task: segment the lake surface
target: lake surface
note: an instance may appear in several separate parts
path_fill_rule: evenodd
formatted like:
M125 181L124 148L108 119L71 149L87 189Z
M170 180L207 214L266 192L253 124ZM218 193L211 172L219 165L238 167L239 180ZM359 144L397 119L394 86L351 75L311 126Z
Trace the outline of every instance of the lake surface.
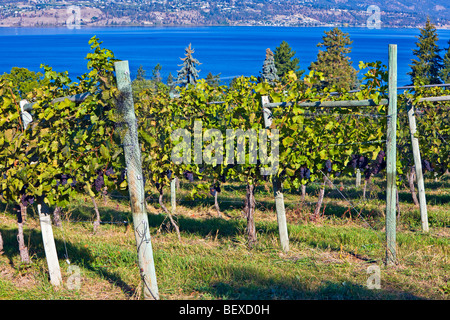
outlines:
M222 81L228 81L236 76L258 76L264 60L266 47L274 50L284 39L292 47L300 61L300 67L306 70L312 61L316 60L318 50L317 43L321 42L324 32L332 27L169 27L165 28L153 27L104 27L75 29L61 28L0 28L0 74L9 71L15 66L27 68L34 71L41 71L40 64L47 64L57 71L69 71L69 76L74 80L81 74L87 71L85 56L90 50L88 40L95 35L103 42L102 46L112 50L120 60L129 60L132 79L141 64L147 72L147 76L151 78L151 71L158 62L162 65L161 73L165 81L170 71L175 77L182 62L179 57L184 57L184 49L191 43L195 51L194 57L202 63L199 67L200 77L204 78L210 72L221 75ZM352 51L349 55L354 66L357 70L359 61L369 62L379 60L388 65L388 44L398 44L398 85L405 85L409 83L408 75L417 37L420 33L418 29L396 29L340 28L353 39ZM447 48L450 37L450 30L438 30L440 48Z

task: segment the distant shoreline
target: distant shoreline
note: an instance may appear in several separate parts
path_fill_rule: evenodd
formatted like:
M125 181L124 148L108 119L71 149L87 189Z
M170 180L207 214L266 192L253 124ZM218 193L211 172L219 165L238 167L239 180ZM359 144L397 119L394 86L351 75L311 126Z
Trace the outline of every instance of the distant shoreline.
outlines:
M10 26L0 25L0 28L9 28L26 29L24 28L33 29L48 29L52 28L65 29L79 29L102 28L122 28L126 27L147 28L190 28L213 27L249 27L272 28L336 28L357 28L361 29L365 28L370 29L365 26L352 26L332 25L310 26L280 26L258 25L191 25L142 25L130 24L128 25L83 25L79 28L68 28L67 26L57 25L33 26ZM410 26L390 26L379 28L382 29L418 29L424 26L418 26L414 27ZM436 27L437 30L450 30L450 26L448 27Z

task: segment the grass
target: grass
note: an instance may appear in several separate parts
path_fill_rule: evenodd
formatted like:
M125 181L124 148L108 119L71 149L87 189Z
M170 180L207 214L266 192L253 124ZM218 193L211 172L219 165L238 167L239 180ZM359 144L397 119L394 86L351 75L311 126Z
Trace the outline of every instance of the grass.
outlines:
M354 210L336 190L327 187L322 216L318 221L310 222L309 215L313 210L319 185L308 186L305 202L299 203L299 192L285 193L290 244L290 252L284 253L280 250L276 218L271 189L266 185L259 185L256 191L257 207L256 215L257 245L250 250L247 246L245 229L246 223L241 214L245 188L237 183L225 184L218 200L224 217L219 219L210 198L198 202L188 201L182 198L189 193L189 185L183 183L177 195L179 200L175 217L180 227L182 242L178 241L176 233L169 229L166 217L155 202L150 199L149 219L160 297L165 300L180 299L400 299L449 299L450 289L449 236L450 182L447 176L439 181L426 181L430 230L429 234L422 233L419 212L405 187L400 190L401 212L397 227L398 265L391 267L384 266L384 182L376 179L368 185L368 199L363 202L361 189L353 187L353 180L348 178L336 179L334 184L344 186L341 192L355 205ZM54 289L49 282L38 218L31 207L28 211L29 216L25 225L25 238L33 263L27 266L20 263L16 238L17 229L11 209L3 207L0 217L0 229L5 247L0 257L0 299L34 300L39 299L103 299L108 300L139 299L141 290L134 235L127 200L113 197L98 201L103 223L97 233L93 233L92 222L95 213L89 200L79 196L64 210L62 228L53 227L64 285ZM380 267L381 289L368 289L368 266ZM71 290L68 285L75 274L65 260L66 252L71 265L80 267L81 282L79 288Z

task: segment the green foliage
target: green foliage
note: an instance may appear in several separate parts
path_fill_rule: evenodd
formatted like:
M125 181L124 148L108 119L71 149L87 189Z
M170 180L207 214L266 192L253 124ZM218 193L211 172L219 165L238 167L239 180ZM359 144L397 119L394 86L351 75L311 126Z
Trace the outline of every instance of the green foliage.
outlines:
M10 82L10 86L12 89L15 95L19 96L21 99L25 99L28 93L41 86L41 85L45 85L46 80L42 78L43 74L39 72L36 73L25 68L13 67L9 73L4 73L0 78Z
M323 41L316 46L320 47L324 47L325 51L319 50L317 57L317 61L311 63L309 70L320 72L323 74L324 79L320 84L322 88L330 88L335 87L336 90L347 90L354 89L356 82L356 71L352 66L350 59L347 54L351 52L351 47L347 47L352 44L348 33L342 32L339 28L335 28L329 31L325 31L325 36L322 37Z
M43 85L29 93L28 97L35 102L31 113L34 119L31 125L23 130L17 99L11 87L11 83L1 79L0 86L2 115L6 115L0 123L0 142L2 146L0 157L1 165L0 169L4 176L0 183L4 201L15 203L19 203L21 195L34 196L50 205L65 206L74 194L80 192L94 195L98 190L92 187L99 173L110 167L119 168L124 166L120 156L122 152L115 133L114 97L118 91L114 86L114 56L111 51L100 47L101 42L95 37L90 40L92 52L87 54L89 72L81 76L78 83L71 81L66 72L62 73L56 72L49 67L43 66L45 72ZM52 102L55 98L86 92L91 94L86 100L77 104L66 99L60 102ZM105 177L105 184L111 188L115 185ZM66 183L60 183L63 175L67 177Z
M417 48L412 51L417 58L412 60L411 70L408 74L410 75L412 84L437 84L441 83L439 71L442 66L442 59L439 53L442 50L437 46L438 35L435 27L428 17L425 27L419 30L421 34L416 43Z
M438 177L444 175L446 171L450 169L450 124L448 112L450 105L450 101L437 102L419 102L419 99L423 97L446 96L450 95L450 90L441 87L425 88L416 87L414 90L408 91L399 99L399 136L398 143L399 149L398 158L401 163L401 167L405 169L403 175L406 174L406 168L411 168L414 164L410 150L411 151L409 126L406 113L407 111L407 102L411 101L414 106L417 130L416 135L419 141L421 160L429 162L432 167L433 172L428 173ZM424 173L430 170L423 166Z
M277 74L279 78L283 78L290 71L294 71L297 77L300 78L303 74L305 70L300 70L299 63L299 59L295 57L296 52L292 50L292 49L286 41L282 41L279 47L275 48L274 57L275 66L277 70Z
M238 153L236 146L231 150L234 163L227 163L227 129L259 132L264 129L264 121L262 116L261 97L268 94L273 102L293 102L292 106L273 108L273 128L279 129L279 160L280 166L276 176L282 179L286 188L297 188L308 181L301 177L301 169L306 167L311 170L311 181L321 178L327 159L332 162L332 175L344 172L351 172L348 163L352 154L359 154L374 160L382 146L380 141L384 138L386 130L386 109L383 105L369 112L380 117L362 117L358 115L369 111L363 108L336 108L328 110L301 107L297 103L305 101L332 100L351 100L372 99L377 101L386 96L387 72L381 62L360 64L361 69L367 69L360 92L355 94L343 93L339 96L331 96L328 91L321 92L318 85L323 81L322 73L312 72L299 82L296 75L292 70L280 83L257 82L256 78L236 78L232 86L214 87L204 80L197 82L197 86L180 88L180 97L172 99L166 94L155 95L148 91L144 92L137 107L140 119L145 119L139 130L143 144L144 166L148 181L167 186L170 181L168 171L179 177L186 171L192 172L201 180L210 185L223 178L253 184L262 179L267 179L260 174L262 166L258 152L256 162L250 161L249 151L245 155L245 163L237 165ZM196 163L193 153L190 163L175 164L170 159L172 150L182 141L172 141L171 134L176 130L186 130L192 139L188 142L190 150L194 150L195 120L201 121L202 139L208 130L214 129L221 133L221 146L224 156L222 163L205 163L205 158L210 142L203 142L201 149L203 160L202 164ZM201 193L200 189L193 188L193 195ZM208 104L209 101L223 101L218 104Z

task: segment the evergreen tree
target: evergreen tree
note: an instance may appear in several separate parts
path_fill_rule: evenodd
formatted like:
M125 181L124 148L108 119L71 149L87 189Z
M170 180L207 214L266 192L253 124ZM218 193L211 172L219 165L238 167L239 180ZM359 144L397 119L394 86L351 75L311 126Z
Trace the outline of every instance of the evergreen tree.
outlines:
M160 71L161 72L162 67L158 62L157 64L154 68L152 72L152 80L156 83L160 83L162 80L161 75Z
M173 76L169 71L169 74L167 80L167 85L170 87L174 84L174 80Z
M304 72L304 70L300 70L299 63L299 59L294 57L296 53L289 45L286 41L282 41L279 47L275 48L274 56L275 66L277 70L277 75L281 78L290 71L294 71L299 79Z
M185 49L185 58L180 58L184 63L178 66L182 66L182 69L178 71L177 76L177 80L181 85L195 84L198 78L198 73L201 71L196 69L196 65L202 64L191 55L195 52L191 48L191 44L189 44L189 47Z
M439 75L439 71L442 66L442 59L439 54L440 50L437 44L438 38L437 32L435 27L428 17L425 27L419 30L421 34L418 38L418 42L416 42L417 49L413 49L413 52L417 59L412 59L411 72L407 73L410 75L412 83L431 84L437 84L441 83Z
M277 69L275 65L274 56L273 52L268 47L266 50L266 56L265 60L263 64L263 69L261 73L261 80L271 82L279 80L279 78L277 74Z
M440 76L443 82L446 83L450 83L450 41L449 39L448 46L448 47L444 56L443 61L442 69L440 71Z
M145 71L142 65L140 65L137 71L137 75L135 80L132 81L132 89L134 102L139 100L139 94L143 91L150 88L154 88L154 86L152 80L145 79L146 75L146 69Z
M354 88L356 84L356 70L352 67L352 63L347 55L347 54L351 52L351 47L347 47L352 43L348 34L343 32L339 28L335 28L329 31L325 31L325 36L322 37L323 42L319 43L317 47L324 47L325 51L319 50L317 57L317 61L312 63L308 69L320 72L322 72L325 79L322 84L323 87L331 87L335 86L339 89L349 90Z
M139 81L145 80L146 72L143 67L144 66L140 65L137 71L137 73L136 80Z
M209 72L206 78L207 83L212 86L214 87L218 87L220 84L220 73L216 75L214 75L210 72Z

